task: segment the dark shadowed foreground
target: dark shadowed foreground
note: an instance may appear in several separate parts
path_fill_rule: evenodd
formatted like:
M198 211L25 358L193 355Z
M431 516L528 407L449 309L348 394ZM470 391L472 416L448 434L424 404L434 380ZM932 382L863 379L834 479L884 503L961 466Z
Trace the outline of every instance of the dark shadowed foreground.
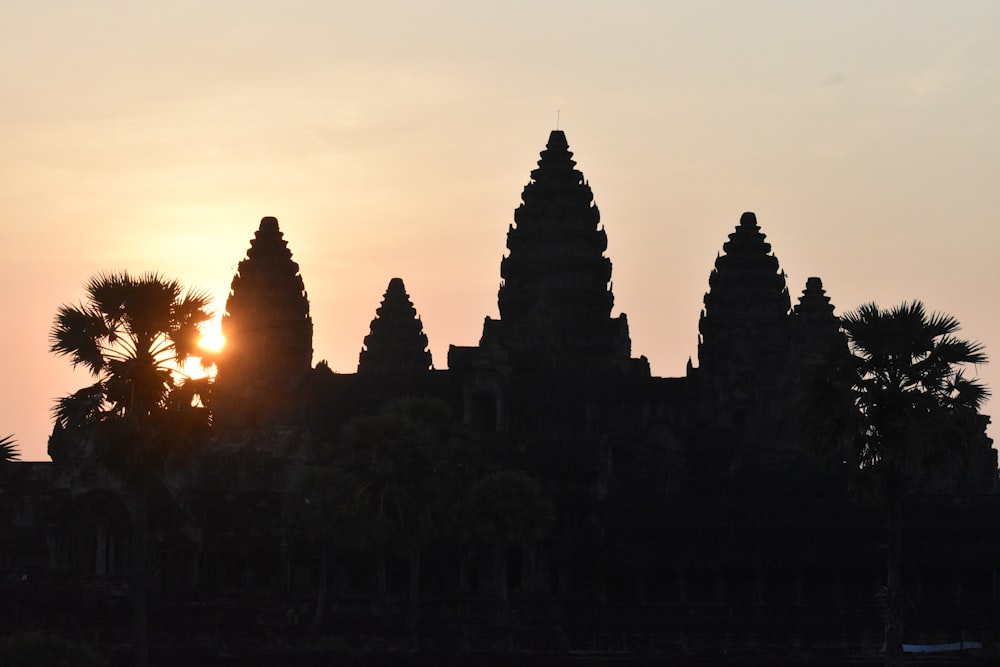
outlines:
M626 315L614 314L607 232L563 132L553 131L522 194L500 263L499 318L486 317L478 345L453 347L435 367L420 317L402 278L391 277L360 350L357 373L337 373L313 357L313 326L305 283L276 218L263 217L235 274L222 325L228 343L217 359L217 379L193 389L152 373L156 390L137 403L128 388L142 359L96 367L103 379L67 406L98 408L99 421L61 419L49 442L51 464L0 460L0 626L7 632L40 630L93 646L122 665L141 653L143 623L129 624L129 580L137 617L146 610L151 665L299 665L876 664L885 636L895 646L970 643L958 660L996 659L1000 624L1000 509L996 457L965 366L983 359L960 353L954 327L935 335L948 318L929 317L930 335L905 335L916 347L899 353L872 306L878 342L867 360L851 317L839 318L820 278L810 277L793 305L787 280L753 212L741 215L710 269L703 311L676 323L697 330L699 349L682 378L654 377L644 356L634 354ZM100 320L118 321L122 308L61 323L104 340ZM122 466L121 452L157 454L139 467ZM188 339L189 329L167 324L164 340ZM916 665L946 658L906 655Z

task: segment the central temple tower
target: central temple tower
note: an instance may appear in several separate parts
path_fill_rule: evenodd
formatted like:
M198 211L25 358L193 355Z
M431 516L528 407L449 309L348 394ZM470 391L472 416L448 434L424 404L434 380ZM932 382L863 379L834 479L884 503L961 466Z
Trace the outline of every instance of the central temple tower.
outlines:
M614 300L610 285L612 266L605 254L607 238L590 186L577 168L563 131L553 130L525 189L507 234L508 255L501 260L501 283L498 294L499 319L486 318L479 347L450 347L447 365L462 389L465 421L489 430L544 428L553 436L580 442L581 432L595 429L614 404L619 386L636 378L648 380L650 373L646 358L633 359L626 315L611 316Z
M625 369L629 363L631 347L626 316L610 317L614 299L610 288L611 262L604 254L608 242L590 186L576 166L563 131L553 130L524 191L506 238L509 254L501 262L502 282L498 293L499 321L487 317L480 345L484 349L505 351L512 367L576 369L608 371Z

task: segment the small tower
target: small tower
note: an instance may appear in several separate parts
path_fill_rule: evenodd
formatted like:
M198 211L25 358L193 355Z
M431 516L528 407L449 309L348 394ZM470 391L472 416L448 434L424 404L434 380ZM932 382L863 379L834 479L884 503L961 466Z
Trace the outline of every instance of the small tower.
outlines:
M244 259L239 263L222 321L222 330L226 343L219 360L216 387L216 419L221 426L250 428L291 424L295 421L295 394L311 368L313 327L309 312L309 304L301 275L274 217L264 217Z
M789 385L795 394L796 408L792 411L795 433L799 435L804 458L813 470L821 470L828 481L831 470L820 457L809 456L814 453L803 430L810 417L809 411L814 409L815 393L822 384L831 367L843 362L850 356L846 335L841 330L839 318L833 313L835 309L824 289L820 277L810 277L791 315L792 335L792 358Z
M847 339L841 331L839 318L834 313L835 309L824 289L821 279L817 277L809 277L798 303L793 309L792 328L796 354L796 361L802 369L833 362L840 356L847 353Z
M480 347L506 350L513 366L533 368L620 369L628 365L631 349L626 316L610 317L614 299L610 288L611 262L604 254L607 247L606 231L599 227L600 215L588 183L576 168L564 132L555 129L551 134L528 184L524 187L521 204L514 212L514 224L509 227L507 238L508 255L501 262L502 281L498 295L500 320L486 319Z
M364 338L364 345L359 358L358 373L362 375L413 373L428 371L432 366L432 358L428 347L428 340L423 331L422 323L412 303L401 278L392 278L370 325L370 333Z

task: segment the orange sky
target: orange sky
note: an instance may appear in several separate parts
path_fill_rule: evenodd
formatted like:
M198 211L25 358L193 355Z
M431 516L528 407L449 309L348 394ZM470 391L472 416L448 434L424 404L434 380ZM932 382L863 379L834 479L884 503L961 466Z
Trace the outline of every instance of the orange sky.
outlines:
M47 352L49 327L60 303L79 301L86 278L105 270L158 271L217 294L220 310L232 276L262 215L278 217L309 291L315 327L315 357L346 373L355 369L363 338L390 277L402 276L429 335L436 366L445 367L448 344L475 345L485 316L493 316L507 226L558 112L579 166L591 183L608 234L617 312L628 313L635 355L647 355L656 375L679 376L696 349L698 316L713 261L744 210L755 210L797 300L808 276L820 275L839 312L873 299L886 306L913 298L958 317L966 334L999 351L997 175L1000 152L1000 4L993 2L628 1L392 2L174 2L155 7L116 0L31 2L7 0L0 5L1 244L0 297L9 314L4 343L0 436L13 432L26 459L44 459L52 400L91 381ZM988 365L979 374L989 384L1000 375Z

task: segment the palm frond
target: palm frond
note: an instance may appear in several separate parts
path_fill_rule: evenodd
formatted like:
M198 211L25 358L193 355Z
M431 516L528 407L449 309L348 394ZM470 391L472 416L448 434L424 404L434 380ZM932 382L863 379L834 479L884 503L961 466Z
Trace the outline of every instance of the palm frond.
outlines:
M56 424L60 427L66 429L82 428L99 421L105 413L105 404L106 390L103 382L98 382L93 385L83 388L72 394L58 399L53 409L53 414Z
M63 305L58 309L55 323L50 332L50 351L59 356L68 356L74 368L79 365L84 365L93 376L99 374L103 368L104 358L102 351L102 341L108 337L110 331L106 323L99 314L92 309L81 306L76 307Z
M927 330L928 334L935 338L941 338L950 336L959 331L961 327L957 319L950 315L944 313L934 312L925 318Z
M960 370L954 377L948 389L951 400L951 406L955 409L964 409L978 411L985 403L991 394L990 390L977 380L966 379Z
M20 456L19 450L12 434L0 438L0 463L5 463L19 460Z
M987 357L981 342L958 339L950 335L946 335L941 338L935 347L931 356L941 364L968 364L977 365L987 363Z

